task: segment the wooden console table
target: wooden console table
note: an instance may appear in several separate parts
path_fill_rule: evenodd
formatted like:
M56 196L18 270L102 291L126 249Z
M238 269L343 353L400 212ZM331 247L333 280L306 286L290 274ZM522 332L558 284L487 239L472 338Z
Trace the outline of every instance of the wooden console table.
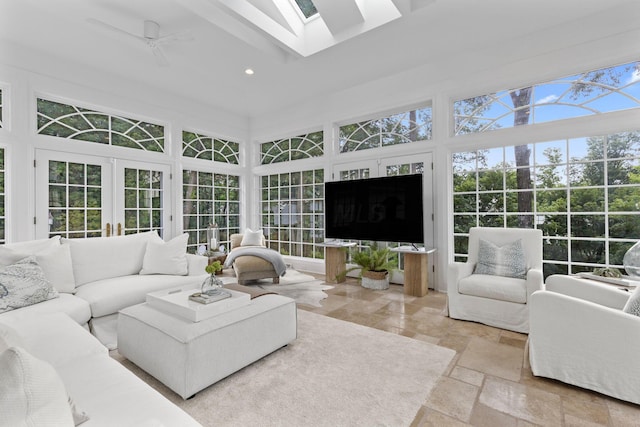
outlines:
M419 248L418 250L410 246L399 246L401 247L391 248L391 251L404 254L404 294L419 297L425 296L428 292L428 259L429 255L435 253L436 249Z
M325 248L325 281L328 283L341 283L345 281L347 277L338 278L336 277L346 269L346 248L357 246L355 242L325 242L317 245Z

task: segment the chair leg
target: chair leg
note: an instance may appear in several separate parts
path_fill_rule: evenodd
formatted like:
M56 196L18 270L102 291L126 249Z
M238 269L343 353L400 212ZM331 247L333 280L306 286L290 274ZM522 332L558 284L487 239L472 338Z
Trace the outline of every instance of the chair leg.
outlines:
M273 284L279 284L279 277L274 277L273 280Z

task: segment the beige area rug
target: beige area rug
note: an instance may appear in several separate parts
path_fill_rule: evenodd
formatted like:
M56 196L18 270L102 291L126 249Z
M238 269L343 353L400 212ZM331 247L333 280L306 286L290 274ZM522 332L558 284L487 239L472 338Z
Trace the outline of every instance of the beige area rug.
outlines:
M334 288L321 280L319 280L310 275L302 273L292 269L288 269L285 275L281 277L279 284L273 284L272 279L259 280L246 283L245 286L257 286L265 290L278 293L278 294L292 298L299 304L303 304L316 307L321 307L321 301L329 296L323 291ZM236 278L223 278L223 283L231 283Z
M193 398L185 401L131 363L115 353L116 358L205 426L332 426L408 426L455 355L453 350L386 332L304 311L298 309L298 338L292 343L200 392Z

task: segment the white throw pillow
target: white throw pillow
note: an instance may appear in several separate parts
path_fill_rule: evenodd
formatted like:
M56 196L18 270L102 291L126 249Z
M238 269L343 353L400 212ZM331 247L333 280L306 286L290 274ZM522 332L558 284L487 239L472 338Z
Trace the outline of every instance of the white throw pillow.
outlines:
M24 347L23 341L18 332L12 327L4 323L0 323L0 354L6 350L11 347Z
M632 314L636 316L640 316L640 285L633 292L630 296L622 310L626 313Z
M160 241L160 242L148 241L143 261L143 265L139 274L144 275L155 274L178 275L188 275L188 265L186 255L187 244L189 235L185 233L167 242Z
M3 425L12 426L75 426L65 387L60 377L51 365L30 355L26 350L18 347L12 347L0 354L0 409Z
M36 261L34 256L30 256L11 265L0 268L0 313L35 304L54 298L58 297L58 293L46 279L42 269Z
M521 238L511 243L499 247L493 243L479 238L478 260L474 270L474 274L480 274L493 275L518 278L522 279L526 278L527 269L523 244Z
M6 266L14 263L31 255L35 255L38 263L41 267L46 278L58 292L71 293L75 292L75 279L73 273L73 268L69 244L59 244L54 246L50 246L35 252L27 252L23 250L19 250L6 247L0 247L0 266Z
M263 230L261 229L254 231L250 229L246 229L243 238L241 242L241 246L262 246Z
M3 245L3 247L12 249L17 251L29 253L29 254L60 245L61 240L60 236L54 236L47 239L40 239L14 243L10 243Z

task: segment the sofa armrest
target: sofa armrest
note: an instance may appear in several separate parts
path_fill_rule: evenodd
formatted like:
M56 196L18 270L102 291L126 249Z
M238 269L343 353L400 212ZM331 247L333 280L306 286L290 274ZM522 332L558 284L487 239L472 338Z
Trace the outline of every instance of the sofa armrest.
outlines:
M192 254L186 254L188 266L188 275L191 276L207 275L205 269L208 264L208 258L204 256Z
M447 285L448 292L453 291L458 292L457 283L463 278L468 276L472 274L475 264L468 262L463 263L461 262L453 262L449 264L449 267Z
M527 271L526 277L527 299L528 300L532 294L536 291L544 289L544 278L542 269L536 269L532 268Z
M615 309L622 309L630 296L630 292L618 288L607 284L587 279L584 279L572 276L560 275L551 275L546 279L545 284L546 290L570 296Z

